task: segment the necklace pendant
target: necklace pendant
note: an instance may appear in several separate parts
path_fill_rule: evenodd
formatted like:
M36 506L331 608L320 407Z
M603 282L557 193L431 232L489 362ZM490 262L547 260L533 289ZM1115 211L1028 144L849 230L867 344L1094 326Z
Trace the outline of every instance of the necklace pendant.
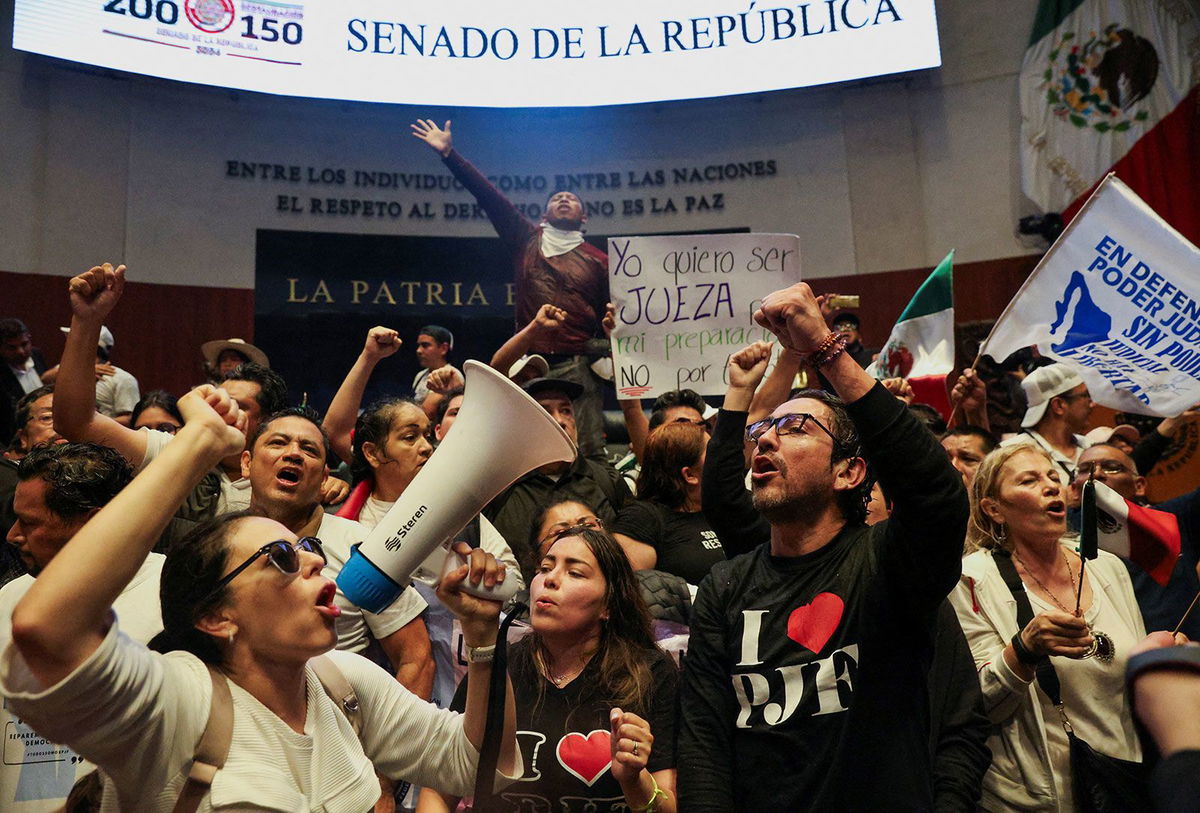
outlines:
M1113 662L1115 655L1115 645L1111 637L1101 631L1092 629L1093 643L1082 657L1087 658L1094 657L1099 661L1107 665Z

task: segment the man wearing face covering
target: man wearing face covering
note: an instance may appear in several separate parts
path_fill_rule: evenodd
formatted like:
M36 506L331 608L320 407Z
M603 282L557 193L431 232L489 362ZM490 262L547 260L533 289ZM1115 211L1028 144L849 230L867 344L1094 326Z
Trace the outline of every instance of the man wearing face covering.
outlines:
M542 304L551 304L567 312L566 320L557 329L536 338L527 352L541 355L551 364L548 377L573 381L585 388L582 396L575 401L581 455L589 456L603 451L602 393L600 380L587 367L592 361L609 353L601 324L608 299L607 254L584 241L582 229L587 219L581 200L569 191L556 191L550 198L540 223L529 219L473 166L454 149L450 121L440 128L431 120L419 120L411 126L413 135L431 146L457 180L475 197L513 258L515 286L515 322L521 327L533 320Z

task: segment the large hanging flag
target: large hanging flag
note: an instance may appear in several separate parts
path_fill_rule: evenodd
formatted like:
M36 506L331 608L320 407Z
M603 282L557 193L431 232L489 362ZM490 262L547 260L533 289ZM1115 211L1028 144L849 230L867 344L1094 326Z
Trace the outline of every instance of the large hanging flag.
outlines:
M880 379L899 377L907 379L914 392L917 401L933 405L947 417L950 409L945 380L954 367L954 320L952 270L953 249L937 266L920 287L900 316L878 357L868 368L869 373Z
M1132 503L1101 481L1088 481L1082 490L1081 555L1094 559L1096 547L1129 560L1142 569L1161 585L1167 583L1179 557L1181 548L1181 536L1177 517L1173 514Z
M1109 176L1081 209L1004 310L979 351L1000 361L1019 348L1034 345L1040 353L1073 367L1087 384L1094 401L1119 411L1174 417L1200 401L1200 251L1157 215L1115 176Z
M1194 2L1156 0L1041 0L1020 76L1023 191L1046 212L1061 212L1068 221L1106 173L1115 170L1150 206L1194 242L1200 242L1200 62L1194 54L1200 29Z

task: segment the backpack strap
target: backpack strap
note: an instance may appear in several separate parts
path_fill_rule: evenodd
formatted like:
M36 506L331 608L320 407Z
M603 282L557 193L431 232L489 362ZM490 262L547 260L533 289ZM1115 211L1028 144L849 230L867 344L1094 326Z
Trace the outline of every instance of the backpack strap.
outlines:
M224 765L230 749L233 731L233 702L227 679L215 666L207 665L212 683L212 696L208 721L197 745L188 777L173 809L173 813L194 813L204 797L210 790L215 775ZM328 656L322 655L309 661L323 689L350 723L356 737L361 737L362 720L359 702L353 687L340 669Z
M204 796L209 792L213 779L226 760L232 739L233 727L233 708L231 694L226 677L216 667L208 665L212 686L212 694L208 720L197 746L188 777L173 809L173 813L194 813Z
M360 704L353 687L338 666L325 654L309 661L325 692L349 722L356 736L361 739L362 722Z

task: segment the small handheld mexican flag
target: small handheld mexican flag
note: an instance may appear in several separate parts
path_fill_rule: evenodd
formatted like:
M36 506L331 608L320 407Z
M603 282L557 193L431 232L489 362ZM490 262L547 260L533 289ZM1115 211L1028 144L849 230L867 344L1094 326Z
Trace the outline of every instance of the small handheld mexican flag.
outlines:
M1102 482L1090 480L1083 487L1081 497L1080 556L1086 559L1096 557L1098 548L1132 561L1161 585L1166 585L1180 555L1181 537L1177 516L1168 512L1155 510L1129 501Z
M907 379L918 401L936 407L945 417L951 412L945 380L954 367L954 322L952 264L954 253L953 249L937 266L917 291L902 313L878 357L867 369L868 373L879 379L899 377Z

